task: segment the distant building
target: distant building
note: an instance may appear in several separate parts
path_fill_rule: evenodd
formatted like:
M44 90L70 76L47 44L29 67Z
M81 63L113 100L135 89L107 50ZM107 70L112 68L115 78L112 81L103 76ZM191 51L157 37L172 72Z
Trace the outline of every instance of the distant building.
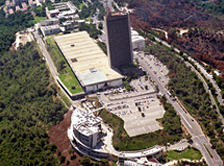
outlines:
M14 10L15 12L17 11L21 11L19 10L23 11L27 10L27 4L26 6L27 0L6 0L5 3L6 6L8 10L9 15L10 14L14 14ZM22 6L23 8L21 9L20 7ZM12 10L9 10L10 9Z
M78 20L78 23L79 27L83 25L85 25L85 20Z
M12 0L12 1L16 7L17 6L18 6L22 4L22 2L28 3L28 1L26 0Z
M27 10L27 6L25 2L22 2L22 4L23 10Z
M8 10L9 14L14 14L13 8L12 10L11 8Z
M36 6L36 2L32 0L28 0L28 2L31 8L37 7Z
M13 9L9 11L10 14L12 10L13 12L13 10L15 7L14 3L7 1L6 3L7 9Z
M46 26L59 24L59 19L55 18L51 18L53 19L49 19L40 21L40 25L42 26Z
M59 25L54 25L50 26L41 26L41 28L40 28L43 35L44 36L55 34L60 32L60 28Z
M134 30L131 30L132 45L132 49L136 51L141 51L145 49L145 39L141 36L139 36L138 32Z
M53 9L55 10L50 10L49 13L51 17L54 17L59 14L59 10L57 9Z
M16 11L20 11L20 7L18 6L16 6Z
M12 0L13 4L16 6L18 6L20 3L20 1L18 0Z
M70 9L67 4L67 2L61 2L59 3L53 3L54 8L59 10L60 11L70 10Z
M72 21L74 20L70 21L67 21L62 23L66 31L67 30L71 30L78 27L79 26L77 21Z
M64 18L67 20L79 20L79 15L78 14L70 15L65 15L61 13L60 12L57 16L57 18L61 19Z
M131 36L130 21L129 14L127 14L119 12L117 13L108 13L106 17L105 18L105 25L106 39L107 49L109 61L109 65L111 68L115 68L131 64L133 63L132 45L131 42Z

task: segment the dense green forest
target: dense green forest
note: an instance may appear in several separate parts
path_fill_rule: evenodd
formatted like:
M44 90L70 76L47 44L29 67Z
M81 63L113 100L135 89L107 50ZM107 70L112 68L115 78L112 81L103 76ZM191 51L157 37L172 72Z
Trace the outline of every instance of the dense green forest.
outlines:
M100 30L96 29L96 28L95 24L86 24L84 25L80 27L79 26L79 31L87 31L89 34L91 38L98 39L98 35L101 35L102 33Z
M4 5L5 1L6 0L0 0L0 6Z
M34 19L32 15L28 12L28 13L21 12L19 11L15 14L10 15L6 18L3 10L0 10L0 53L2 53L8 50L13 42L15 41L15 33L21 29L22 30L33 25L34 24L30 21Z
M96 13L96 9L98 8L99 9L99 13L98 18L99 20L103 20L103 16L104 17L106 13L102 3L98 3L100 2L97 0L92 0L92 3L89 3L87 0L86 4L88 4L88 7L85 6L85 4L82 8L81 12L79 14L80 18L84 19L92 16ZM76 7L77 5L81 5L77 3Z
M47 129L62 120L63 114L67 111L56 96L56 88L49 78L49 73L46 67L44 59L42 60L38 52L34 43L27 43L24 47L20 47L19 51L9 51L1 55L0 60L0 139L0 165L4 166L9 165L57 165L57 161L54 156L54 152L58 149L54 144L48 144L48 136L46 132Z
M212 2L206 2L203 0L199 0L195 1L195 0L191 3L193 3L193 5L195 5L199 6L202 10L202 11L206 11L204 12L208 11L214 14L219 14L223 15L224 13L224 1L222 0L215 0Z
M107 56L107 48L105 43L100 41L97 41L98 46L102 49L102 50Z

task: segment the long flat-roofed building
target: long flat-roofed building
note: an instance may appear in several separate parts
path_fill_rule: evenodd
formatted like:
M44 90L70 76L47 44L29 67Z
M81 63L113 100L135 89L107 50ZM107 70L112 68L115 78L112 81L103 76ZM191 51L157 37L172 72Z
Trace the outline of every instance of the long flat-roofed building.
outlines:
M109 67L108 60L107 56L105 54L94 41L90 38L88 33L85 31L59 36L54 37L56 43L65 57L71 68L75 74L86 92L96 91L99 89L109 87L114 87L121 86L123 83L122 79L125 78L121 74L114 70Z

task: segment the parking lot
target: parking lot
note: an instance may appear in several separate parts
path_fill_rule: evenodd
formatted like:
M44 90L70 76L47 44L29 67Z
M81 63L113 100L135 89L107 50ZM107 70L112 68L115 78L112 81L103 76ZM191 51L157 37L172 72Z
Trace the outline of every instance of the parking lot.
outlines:
M149 95L149 94L138 96L134 96L117 100L111 100L108 98L109 94L105 95L104 93L101 93L100 97L107 109L107 110L123 119L124 121L124 127L129 136L135 136L151 132L153 132L162 128L156 120L156 119L161 118L162 118L165 112L164 108L163 107L160 103L156 96L156 93ZM112 94L115 95L117 94Z
M128 92L124 92L122 88L117 89L113 89L102 92L98 96L101 102L106 108L107 110L123 119L124 121L124 127L129 136L135 136L155 131L163 128L156 120L163 117L165 111L163 107L159 101L156 96L157 95L155 86L150 80L147 76L142 76L137 79L133 79L130 84L134 89L134 91ZM144 59L145 61L153 72L163 84L167 84L169 80L167 76L168 70L165 66L152 55L148 55ZM138 53L138 57L143 59L144 53Z
M145 76L143 76L138 79L132 80L130 83L131 86L134 87L134 91L139 92L143 92L147 91L150 92L156 91L154 90L156 89L154 85L148 78L146 80Z
M167 84L169 81L169 77L167 75L169 71L168 71L167 67L160 62L157 58L150 54L145 55L144 52L140 52L136 54L139 58L143 59L143 56L146 56L146 58L144 58L144 60L145 62L152 71L158 78L162 83Z
M130 92L122 91L124 90L120 88L117 90L108 90L103 94L110 100L120 100L118 101L125 99L134 97L143 95L155 93L156 89L153 83L149 80L147 79L146 81L144 77L140 77L140 79L136 79L131 81L130 85L134 88L134 91L128 91Z

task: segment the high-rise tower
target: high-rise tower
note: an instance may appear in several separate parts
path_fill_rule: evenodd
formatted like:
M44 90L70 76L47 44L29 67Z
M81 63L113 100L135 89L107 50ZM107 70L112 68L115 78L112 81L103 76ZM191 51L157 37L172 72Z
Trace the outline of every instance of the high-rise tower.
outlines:
M108 12L106 17L105 18L105 24L106 40L108 56L109 61L109 65L111 68L115 68L131 64L133 63L132 45L131 40L131 35L130 22L129 13L125 14L121 12L113 13Z

